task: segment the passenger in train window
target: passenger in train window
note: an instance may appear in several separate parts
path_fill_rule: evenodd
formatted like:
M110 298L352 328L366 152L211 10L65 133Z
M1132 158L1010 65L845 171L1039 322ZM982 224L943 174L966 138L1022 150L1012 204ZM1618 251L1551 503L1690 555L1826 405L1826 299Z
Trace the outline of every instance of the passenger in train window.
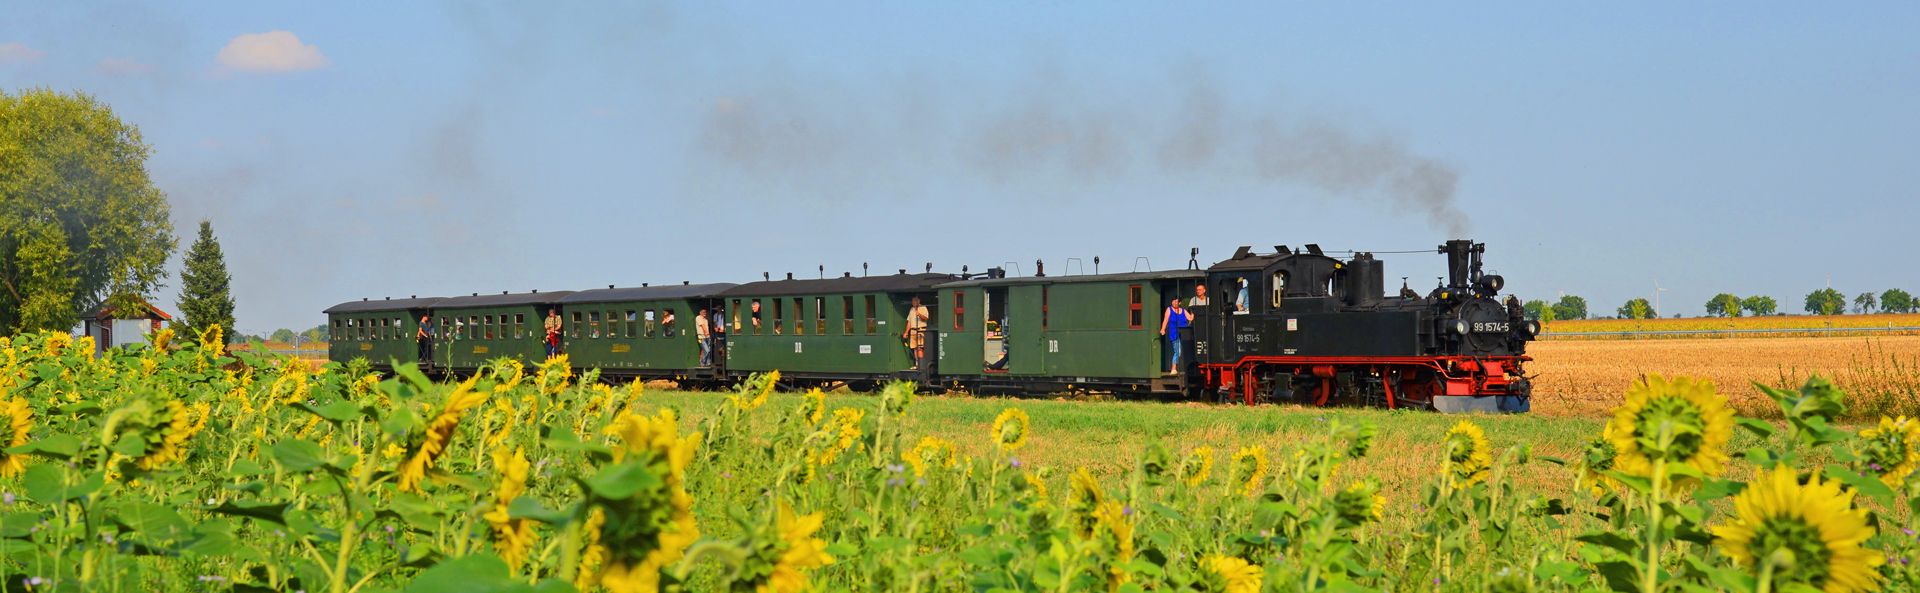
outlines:
M1195 295L1188 303L1189 307L1201 307L1203 308L1209 304L1207 296L1206 286L1202 283L1194 285Z

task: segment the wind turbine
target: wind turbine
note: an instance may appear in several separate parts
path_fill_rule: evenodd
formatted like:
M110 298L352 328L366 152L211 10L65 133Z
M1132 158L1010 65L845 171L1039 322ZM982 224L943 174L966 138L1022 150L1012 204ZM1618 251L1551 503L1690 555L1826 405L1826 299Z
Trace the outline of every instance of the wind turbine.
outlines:
M1662 310L1660 302L1661 301L1660 294L1669 290L1668 289L1660 287L1656 278L1654 284L1656 291L1655 296L1654 311L1656 318Z

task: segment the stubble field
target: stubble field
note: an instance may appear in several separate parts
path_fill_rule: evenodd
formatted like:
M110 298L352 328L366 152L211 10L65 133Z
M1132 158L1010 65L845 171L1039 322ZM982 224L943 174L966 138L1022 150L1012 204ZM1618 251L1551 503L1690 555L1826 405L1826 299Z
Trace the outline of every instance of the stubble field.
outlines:
M1535 378L1534 412L1554 416L1597 416L1619 405L1622 389L1644 374L1689 375L1713 381L1743 415L1778 415L1771 402L1752 385L1756 382L1775 387L1799 386L1813 373L1830 379L1854 396L1849 408L1857 419L1920 412L1920 336L1886 336L1878 337L1798 337L1759 339L1547 340L1530 344L1529 353L1536 359L1527 369Z

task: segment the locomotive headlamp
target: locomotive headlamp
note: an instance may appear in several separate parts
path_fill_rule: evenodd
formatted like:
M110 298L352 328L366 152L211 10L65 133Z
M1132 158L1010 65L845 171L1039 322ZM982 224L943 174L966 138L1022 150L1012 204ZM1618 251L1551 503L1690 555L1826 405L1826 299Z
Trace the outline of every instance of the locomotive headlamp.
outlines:
M1468 323L1464 320L1456 319L1453 324L1453 331L1459 335L1466 335L1468 331Z
M1523 327L1526 335L1532 337L1540 335L1541 331L1541 323L1538 321L1527 321Z

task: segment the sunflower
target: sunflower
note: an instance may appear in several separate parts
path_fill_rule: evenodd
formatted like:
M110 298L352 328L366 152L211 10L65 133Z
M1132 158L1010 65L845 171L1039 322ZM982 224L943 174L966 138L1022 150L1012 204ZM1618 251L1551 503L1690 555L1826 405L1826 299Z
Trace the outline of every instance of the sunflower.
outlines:
M1624 402L1617 408L1607 426L1607 433L1616 451L1616 468L1627 475L1651 477L1658 462L1685 465L1706 476L1716 476L1724 471L1729 458L1725 448L1732 435L1734 413L1710 383L1686 377L1667 378L1650 374L1629 388Z
M1353 483L1333 497L1333 509L1341 524L1347 527L1357 527L1371 521L1376 521L1383 517L1387 499L1380 494L1378 486L1369 482L1361 481Z
M815 388L810 390L804 395L801 410L802 415L808 425L817 425L824 416L826 411L825 394L822 390Z
M819 463L831 464L844 452L853 448L862 435L861 424L864 418L864 410L850 408L838 408L833 413L834 438L819 454Z
M136 466L144 470L152 470L171 462L183 460L187 457L186 441L205 428L210 414L210 406L203 402L189 406L177 400L169 400L165 419L158 428L161 438L159 446L135 461Z
M606 513L603 508L593 507L581 527L586 541L582 545L576 570L574 586L577 591L588 591L599 582L600 569L607 559L608 550L601 540L601 533L607 521Z
M166 327L155 333L151 336L153 349L155 351L166 351L175 333L172 327ZM56 355L50 342L48 355L51 356Z
M617 500L595 496L588 502L596 509L612 515L597 535L589 539L594 545L603 546L605 560L594 580L609 591L622 592L658 591L662 570L680 560L700 534L691 510L693 502L684 487L685 471L701 438L698 433L679 435L673 410L667 409L652 418L625 411L604 431L619 438L622 445L614 449L615 462L643 462L661 480Z
M1243 496L1251 497L1262 487L1269 470L1269 462L1267 452L1264 447L1256 445L1241 448L1233 457L1234 470L1233 475Z
M903 455L904 460L910 465L916 477L924 477L927 469L935 466L950 469L956 466L958 462L957 450L952 443L936 437L927 436L921 439L913 448Z
M46 332L43 345L45 357L51 358L59 356L64 348L71 344L72 336L62 331ZM171 336L171 329L162 329L161 333L154 335L159 348L164 348L164 342L157 341L162 337Z
M32 411L27 401L18 397L13 397L0 404L0 412L8 421L10 436L7 441L7 447L15 447L25 444L29 438L29 433L32 427ZM0 450L0 477L11 477L19 475L25 471L25 456L8 454Z
M1881 417L1878 426L1862 430L1858 435L1863 442L1855 451L1874 473L1888 486L1898 488L1904 485L1907 479L1920 464L1920 422L1902 415L1896 418Z
M410 449L407 458L397 470L399 488L403 491L419 491L418 485L428 469L434 465L438 457L446 451L462 418L467 410L486 401L489 394L472 390L480 375L476 374L458 385L445 401L440 412L430 421L421 441Z
M1118 501L1106 499L1094 509L1094 518L1102 533L1111 537L1111 542L1102 542L1102 546L1107 546L1107 553L1103 563L1106 567L1108 591L1115 591L1131 580L1126 568L1132 562L1135 550L1133 538L1134 530L1133 518L1130 510Z
M483 439L483 446L490 448L498 447L517 427L519 416L510 398L502 398L494 400L495 410L491 417L499 419L499 428Z
M766 582L758 585L755 589L760 593L796 593L807 589L807 571L832 564L836 561L826 550L826 542L814 536L823 524L823 513L818 512L803 516L798 516L784 500L778 503L778 513L774 527L779 540L774 544L780 551Z
M1212 448L1203 446L1191 450L1182 464L1182 478L1188 487L1197 487L1208 479L1214 463L1214 452Z
M499 480L494 490L494 505L483 516L494 534L494 547L512 570L517 571L526 558L535 541L534 527L532 519L512 518L509 511L512 501L525 492L530 465L522 450L517 448L510 452L503 448L494 450L491 456Z
M1201 583L1203 590L1213 593L1257 593L1263 589L1264 573L1261 567L1238 557L1218 555L1212 555L1201 560L1202 574Z
M550 396L558 394L569 386L572 375L568 354L559 354L542 362L537 365L536 383L541 394Z
M1879 590L1882 578L1876 567L1885 561L1881 553L1862 545L1876 533L1868 524L1868 511L1852 507L1854 493L1833 481L1824 481L1815 473L1803 483L1793 470L1782 466L1750 483L1735 499L1735 521L1712 528L1718 548L1742 567L1755 568L1762 563L1771 565L1775 590L1784 590L1783 584L1801 584L1830 593L1849 593Z
M1085 539L1091 538L1100 523L1095 511L1106 501L1106 495L1098 482L1085 467L1076 470L1070 477L1070 487L1066 506L1070 525L1076 536Z
M216 357L223 354L225 343L223 337L223 330L219 324L211 324L198 334L198 343L201 351Z
M1444 455L1443 475L1447 489L1465 488L1487 479L1491 465L1491 446L1480 427L1469 421L1462 420L1449 430L1443 438Z
M1019 449L1025 444L1030 427L1030 421L1027 413L1017 408L1006 408L995 420L992 426L992 437L1003 452L1011 453Z
M1614 469L1617 454L1611 439L1607 438L1611 428L1603 429L1603 436L1590 440L1585 449L1584 454L1578 465L1579 475L1576 482L1576 488L1587 488L1596 496L1604 494L1609 490L1619 486L1618 481L1605 473Z
M752 399L733 398L737 408L743 411L748 411L756 409L764 404L776 386L781 373L776 369L769 372L760 378L762 382Z
M269 394L284 404L292 404L304 401L308 398L311 387L306 365L298 361L288 360L281 365L279 375L269 389Z

